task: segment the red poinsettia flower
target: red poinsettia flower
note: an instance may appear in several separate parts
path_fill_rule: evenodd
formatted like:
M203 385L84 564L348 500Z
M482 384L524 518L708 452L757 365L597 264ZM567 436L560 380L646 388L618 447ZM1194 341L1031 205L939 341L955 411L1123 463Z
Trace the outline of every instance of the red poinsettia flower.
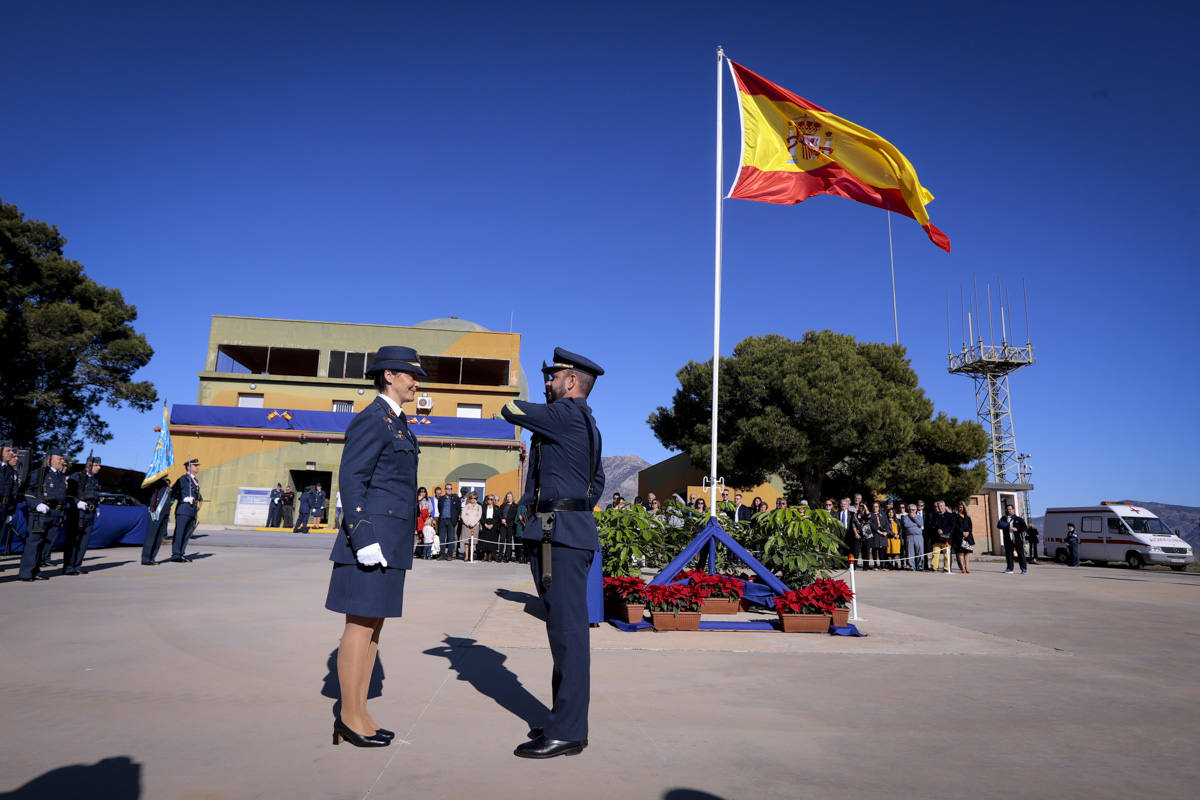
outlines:
M835 607L832 603L825 599L819 590L809 585L799 589L790 591L774 598L772 602L778 611L785 613L818 614L831 614Z
M700 611L700 598L696 596L691 586L684 584L668 584L664 585L648 585L645 590L647 607L652 611L666 612L695 611Z
M646 600L645 594L647 586L640 576L612 576L603 578L604 592L606 596L619 600L627 604L644 604Z
M844 581L835 579L822 578L814 580L812 585L819 595L839 609L848 607L850 600L854 597L854 593Z

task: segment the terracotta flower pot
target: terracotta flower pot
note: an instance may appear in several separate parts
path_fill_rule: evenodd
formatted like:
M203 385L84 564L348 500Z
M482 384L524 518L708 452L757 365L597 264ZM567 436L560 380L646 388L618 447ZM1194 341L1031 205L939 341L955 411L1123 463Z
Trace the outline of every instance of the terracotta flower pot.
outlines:
M722 598L711 597L702 599L701 606L701 614L735 614L739 611L741 603L740 598Z
M783 632L804 633L827 633L830 626L832 615L824 614L798 614L778 612L780 624Z
M834 626L839 627L845 627L849 622L849 618L850 608L836 608L833 612L832 616Z
M651 611L652 626L659 631L677 630L682 631L699 631L701 612L671 612Z
M643 621L645 608L645 604L639 604L617 603L617 613L612 615L614 617L629 624L635 624Z

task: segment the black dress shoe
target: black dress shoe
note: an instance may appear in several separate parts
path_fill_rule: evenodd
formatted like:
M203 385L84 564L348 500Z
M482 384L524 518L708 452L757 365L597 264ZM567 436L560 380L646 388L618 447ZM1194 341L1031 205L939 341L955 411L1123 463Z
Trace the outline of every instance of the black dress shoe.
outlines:
M172 562L179 563L188 563L187 559L182 557L173 557L169 560Z
M345 725L339 718L334 724L333 735L333 744L337 746L342 740L358 747L379 747L388 746L392 740L383 738L377 735L363 736L357 733Z
M157 565L157 561L142 561L141 564L144 565Z
M395 737L395 733L387 729L380 728L375 731L375 736L391 741Z
M76 570L72 570L68 571L65 571L61 574L66 575L77 575L81 574L80 571Z
M554 757L562 755L577 755L587 746L586 740L578 741L570 741L547 739L544 735L520 745L513 751L517 757L541 759Z

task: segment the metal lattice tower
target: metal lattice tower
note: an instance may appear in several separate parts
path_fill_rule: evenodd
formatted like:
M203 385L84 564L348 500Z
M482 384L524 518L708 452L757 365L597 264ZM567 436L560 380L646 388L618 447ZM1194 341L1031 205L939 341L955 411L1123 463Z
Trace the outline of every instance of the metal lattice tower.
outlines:
M982 330L975 331L974 319L979 315L974 309L965 315L967 337L958 353L948 352L949 373L970 376L974 382L977 414L979 422L989 434L990 446L989 472L993 483L1009 483L1017 466L1018 454L1012 420L1009 375L1019 369L1034 363L1033 346L1028 339L1023 346L1008 343L1009 325L1001 289L1000 321L1001 325L1001 339L999 344L984 344ZM991 313L991 292L988 288L989 328Z

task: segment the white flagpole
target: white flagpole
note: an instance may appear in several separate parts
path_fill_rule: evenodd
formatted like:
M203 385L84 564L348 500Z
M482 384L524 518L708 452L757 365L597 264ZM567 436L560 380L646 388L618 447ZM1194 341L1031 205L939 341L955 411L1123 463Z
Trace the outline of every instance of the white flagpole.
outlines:
M721 283L723 232L723 175L722 162L723 140L723 119L722 72L725 58L723 48L719 46L717 50L716 121L716 168L715 201L714 307L713 350L713 370L711 433L710 493L711 499L709 510L710 516L715 517L717 513L718 492L717 485L718 399L720 345Z

